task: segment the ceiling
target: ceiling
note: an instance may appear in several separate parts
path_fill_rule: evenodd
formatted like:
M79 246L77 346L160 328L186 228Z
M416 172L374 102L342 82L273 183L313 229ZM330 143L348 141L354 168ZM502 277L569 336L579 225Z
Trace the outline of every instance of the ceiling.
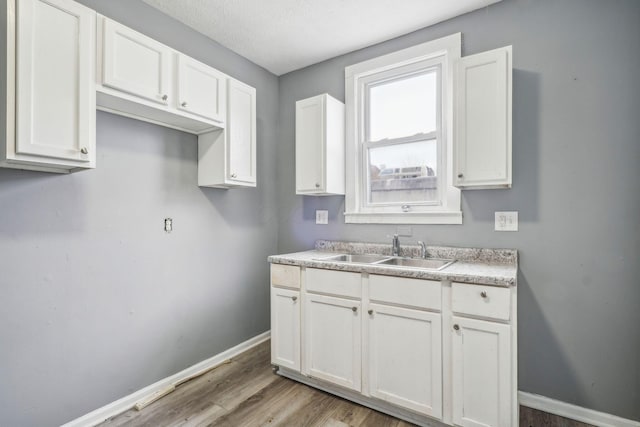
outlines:
M283 74L349 52L406 34L416 30L489 5L501 0L267 0L142 0L277 75Z

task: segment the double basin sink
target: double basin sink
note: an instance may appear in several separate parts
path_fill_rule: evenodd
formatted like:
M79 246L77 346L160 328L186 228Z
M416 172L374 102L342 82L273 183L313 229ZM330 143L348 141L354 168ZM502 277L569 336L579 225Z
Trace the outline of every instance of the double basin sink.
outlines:
M429 258L409 258L371 254L340 254L331 256L318 258L314 260L323 261L360 264L373 264L383 266L390 266L414 268L430 270L442 270L454 262L454 260Z

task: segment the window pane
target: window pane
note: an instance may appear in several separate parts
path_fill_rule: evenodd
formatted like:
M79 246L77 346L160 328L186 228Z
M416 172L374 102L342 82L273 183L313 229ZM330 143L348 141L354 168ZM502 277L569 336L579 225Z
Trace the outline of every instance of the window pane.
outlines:
M437 71L433 69L425 73L410 76L369 87L369 129L368 140L373 141L411 136L420 133L428 133L436 130L437 115L436 111L437 99Z
M386 204L391 203L396 204L422 202L432 202L438 200L437 182L437 144L436 139L372 148L368 149L369 161L369 178L368 187L369 191L368 198L369 204Z

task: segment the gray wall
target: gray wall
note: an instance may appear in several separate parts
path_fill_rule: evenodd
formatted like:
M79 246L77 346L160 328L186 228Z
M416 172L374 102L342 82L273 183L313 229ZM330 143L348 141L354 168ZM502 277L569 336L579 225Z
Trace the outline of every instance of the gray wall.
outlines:
M0 169L0 426L53 426L71 420L218 353L269 329L268 265L265 257L277 252L276 141L278 78L137 0L83 0L85 4L217 68L257 88L258 152L258 189L219 190L197 187L197 149L196 136L100 112L97 119L98 169L63 176L34 172ZM164 217L173 217L175 231L167 235L162 229Z
M417 32L280 77L280 139L278 147L279 252L287 252L310 248L318 238L388 242L395 226L344 225L344 197L319 198L295 196L294 167L294 101L325 92L344 101L344 67L383 54L457 32L463 32L463 56L511 44L514 50L513 143L514 184L511 190L463 191L463 226L413 226L413 238L403 238L406 243L418 240L447 245L518 248L521 257L519 281L519 389L640 421L640 262L640 233L638 217L640 210L640 86L637 72L640 67L640 2L633 0L622 1L576 0L509 0ZM493 232L493 217L496 210L519 210L520 231L514 234ZM330 225L315 225L314 209L329 209Z

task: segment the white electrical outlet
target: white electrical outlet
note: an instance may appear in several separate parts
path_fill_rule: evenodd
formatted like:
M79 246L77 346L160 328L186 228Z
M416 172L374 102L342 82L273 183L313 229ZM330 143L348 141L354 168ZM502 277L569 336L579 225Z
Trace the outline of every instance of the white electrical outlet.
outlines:
M512 212L495 212L495 231L518 231L518 214L517 210Z
M172 231L173 227L173 223L172 218L165 218L164 221L164 228L165 232L169 233Z
M320 224L324 225L328 224L328 211L326 210L316 210L316 224Z

